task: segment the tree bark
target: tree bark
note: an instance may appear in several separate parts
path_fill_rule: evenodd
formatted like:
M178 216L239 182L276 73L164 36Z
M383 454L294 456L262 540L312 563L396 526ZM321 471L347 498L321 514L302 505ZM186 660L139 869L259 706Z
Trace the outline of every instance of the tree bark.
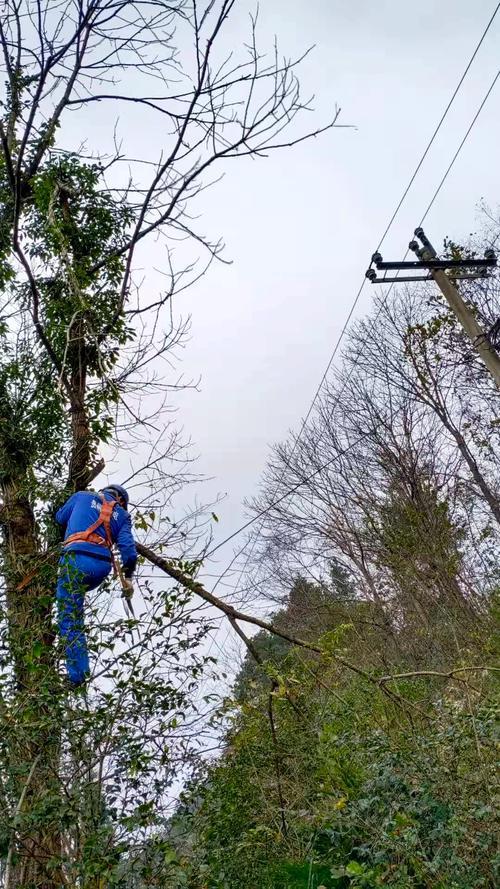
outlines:
M34 512L25 493L26 477L11 477L2 479L3 506L1 517L3 536L3 558L6 583L7 617L10 646L13 654L16 687L11 708L16 717L7 729L10 733L10 791L19 804L13 816L8 889L30 885L43 889L60 888L61 831L58 817L60 740L60 692L51 615L53 599L54 571L49 567L47 576L39 575L20 591L18 587L30 566L41 556Z
M68 352L68 359L71 369L69 381L69 389L72 443L69 471L68 486L71 491L83 490L86 486L92 456L91 451L92 436L89 425L85 401L87 377L85 335L85 325L81 312L68 330L68 339L73 343Z

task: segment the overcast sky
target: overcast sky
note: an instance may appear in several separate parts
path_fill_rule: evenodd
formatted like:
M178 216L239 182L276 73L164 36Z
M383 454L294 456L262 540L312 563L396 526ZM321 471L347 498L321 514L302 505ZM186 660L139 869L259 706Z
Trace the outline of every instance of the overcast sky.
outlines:
M222 492L228 495L219 508L218 540L224 538L244 521L243 499L255 493L271 445L299 427L378 241L496 5L495 0L424 0L418 4L389 0L264 0L260 4L260 48L270 48L276 33L283 53L293 56L315 43L315 51L304 61L301 78L304 94L315 93L315 115L303 121L306 128L327 121L337 103L342 109L340 123L354 125L355 129L338 129L288 151L272 154L268 159L229 163L223 181L203 196L203 230L215 237L223 235L230 266L215 265L198 285L179 299L176 310L192 316L192 335L181 362L187 377L202 378L199 392L188 391L178 398L179 420L199 453L198 471L211 478L199 490L200 499L212 499ZM483 197L492 207L498 204L500 177L498 147L500 139L499 84L493 92L427 221L426 232L438 246L446 235L459 240L478 227L477 205ZM386 258L402 258L411 235L500 65L500 18L498 14L440 134L381 251ZM228 49L244 35L251 2L240 0L224 34ZM135 151L161 145L161 134L123 125L124 136L133 136ZM220 551L207 572L222 570L232 556L233 544ZM374 291L366 284L356 315L368 313ZM179 509L188 503L180 497Z
M337 129L316 140L260 161L229 166L224 180L207 195L204 219L207 231L223 234L232 266L213 267L203 282L182 301L193 317L192 338L182 360L186 373L202 377L200 393L183 395L179 413L200 454L199 469L213 478L206 491L227 492L218 533L223 537L243 521L242 499L255 491L270 445L300 424L381 234L496 4L483 0L473 4L464 0L414 3L331 0L263 0L259 24L264 45L277 33L283 50L293 55L314 42L317 47L302 67L304 93L314 92L317 122L326 120L336 102L342 108L341 123L353 123L357 129ZM474 128L426 223L426 231L437 244L447 235L459 240L478 225L477 205L481 198L496 206L499 194L500 89L498 85ZM387 258L402 258L410 237L500 64L500 18L499 14L433 148L383 247ZM373 291L366 285L356 314L369 312ZM248 4L240 2L242 19Z

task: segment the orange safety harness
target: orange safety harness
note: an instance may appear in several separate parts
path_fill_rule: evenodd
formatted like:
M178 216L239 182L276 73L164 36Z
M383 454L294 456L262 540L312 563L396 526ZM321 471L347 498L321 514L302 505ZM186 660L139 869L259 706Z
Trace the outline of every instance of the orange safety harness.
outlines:
M116 561L113 550L113 543L110 524L113 510L117 504L117 500L108 500L104 499L102 503L99 515L97 519L90 527L83 531L76 532L70 535L64 540L63 547L76 542L83 542L103 546L109 549L115 575L117 574L117 568ZM95 532L100 526L104 526L105 538Z
M71 543L80 542L84 542L94 544L108 548L113 566L114 575L119 577L123 588L124 586L124 580L122 572L117 562L113 549L113 543L110 524L113 510L118 503L116 500L108 500L104 499L101 505L100 512L98 518L90 527L83 531L73 533L63 541L63 549ZM16 590L21 591L28 585L38 572L38 566L22 579L20 583L16 585ZM104 538L94 532L101 526L104 526L105 536ZM133 609L130 600L127 599L128 606L133 616ZM51 550L43 561L47 561L53 555Z
M70 535L64 541L63 548L73 543L81 542L100 545L108 548L110 554L113 567L114 575L119 578L123 590L122 595L126 614L129 614L131 618L135 619L134 611L131 599L131 592L127 592L124 577L120 566L115 557L113 549L113 542L110 524L114 506L119 505L117 500L106 500L104 497L97 520L88 528L84 531L76 532ZM95 533L97 528L104 526L105 538Z

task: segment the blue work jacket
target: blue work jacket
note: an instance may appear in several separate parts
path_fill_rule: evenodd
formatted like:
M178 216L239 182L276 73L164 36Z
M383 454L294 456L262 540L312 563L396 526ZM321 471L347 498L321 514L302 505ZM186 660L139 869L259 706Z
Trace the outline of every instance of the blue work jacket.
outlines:
M75 533L87 530L98 519L102 502L102 495L107 500L113 500L112 496L107 493L101 495L88 491L74 493L57 512L55 517L57 522L65 528L65 539ZM126 577L131 577L135 568L137 560L137 553L132 531L131 517L124 508L117 503L112 514L110 525L112 540L117 545L121 558L124 573ZM101 560L112 561L108 550L101 545L77 541L65 547L65 552L81 552ZM94 532L105 539L104 526L102 525Z

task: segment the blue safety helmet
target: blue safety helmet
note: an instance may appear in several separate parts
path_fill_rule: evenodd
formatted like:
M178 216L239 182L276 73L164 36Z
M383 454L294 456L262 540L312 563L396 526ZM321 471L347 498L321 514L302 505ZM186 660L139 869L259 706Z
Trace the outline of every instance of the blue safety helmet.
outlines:
M119 500L125 509L128 509L129 499L128 493L124 487L120 485L114 484L103 489L103 493L108 493L112 495L115 499Z

